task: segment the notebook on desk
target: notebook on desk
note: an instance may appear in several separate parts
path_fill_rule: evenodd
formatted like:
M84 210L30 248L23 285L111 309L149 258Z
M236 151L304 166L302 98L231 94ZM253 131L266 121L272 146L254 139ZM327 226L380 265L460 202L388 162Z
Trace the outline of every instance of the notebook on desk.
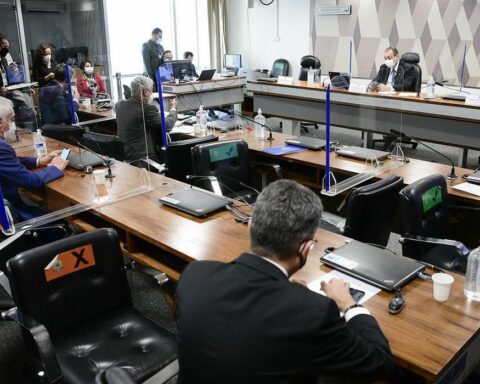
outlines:
M407 284L411 280L416 277L419 272L424 270L425 266L412 259L402 256L397 255L387 250L353 240L320 258L323 263L346 274L354 277L385 290L392 291L396 290Z

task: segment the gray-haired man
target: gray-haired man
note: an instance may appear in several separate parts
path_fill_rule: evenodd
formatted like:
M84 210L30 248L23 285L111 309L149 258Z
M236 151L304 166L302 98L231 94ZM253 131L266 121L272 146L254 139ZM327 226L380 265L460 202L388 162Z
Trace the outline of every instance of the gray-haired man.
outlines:
M161 133L161 122L159 109L155 103L151 102L151 98L153 91L153 81L147 77L141 76L134 79L131 84L132 95L130 99L121 101L116 104L117 133L124 146L127 161L139 160L148 156L154 160L158 161L159 148L163 145ZM165 119L167 131L172 129L177 119L176 106L176 101L173 99L171 111Z
M357 306L350 294L348 285L341 280L335 279L321 285L326 297L313 292L304 286L289 281L289 277L303 267L315 243L315 236L322 211L320 199L309 189L293 181L281 180L269 185L258 197L250 226L250 251L228 264L210 261L192 263L183 271L177 290L177 319L179 346L180 380L183 384L196 383L263 383L315 383L319 375L367 381L392 378L396 372L388 343L375 320L365 308Z

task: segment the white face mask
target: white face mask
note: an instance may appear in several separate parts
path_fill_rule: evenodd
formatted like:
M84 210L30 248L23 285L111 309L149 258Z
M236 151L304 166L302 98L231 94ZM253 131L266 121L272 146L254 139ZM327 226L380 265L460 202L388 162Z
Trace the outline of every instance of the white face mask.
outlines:
M11 122L10 124L9 122L9 130L5 132L4 133L4 137L6 142L11 143L15 141L16 137L15 133L16 131L16 126L15 122Z
M160 45L162 42L162 38L157 38L156 41L156 43Z
M389 60L385 60L385 65L389 68L391 69L395 67L395 61L394 63L393 59L387 59Z
M43 60L46 64L47 63L51 61L51 55L47 55L43 57Z
M90 74L89 75L93 73L93 67L85 67L84 69L86 74Z

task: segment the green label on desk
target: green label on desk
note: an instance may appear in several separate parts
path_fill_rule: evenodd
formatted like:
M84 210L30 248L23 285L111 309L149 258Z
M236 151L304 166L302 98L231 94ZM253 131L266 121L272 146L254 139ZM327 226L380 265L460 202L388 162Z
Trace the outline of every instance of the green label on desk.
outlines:
M439 204L443 201L442 194L442 190L440 186L435 186L428 190L422 194L423 209L423 213L427 212L434 207Z
M211 162L215 162L238 157L238 150L236 144L229 144L231 145L226 145L213 148L209 150L210 160Z

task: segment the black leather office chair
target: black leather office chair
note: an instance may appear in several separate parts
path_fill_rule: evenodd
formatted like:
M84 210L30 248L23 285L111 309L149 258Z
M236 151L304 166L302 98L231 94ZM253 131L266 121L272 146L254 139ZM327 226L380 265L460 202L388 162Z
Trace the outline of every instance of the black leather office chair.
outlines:
M422 81L422 70L420 66L419 67L420 58L419 54L415 52L406 52L408 53L404 53L401 57L401 61L402 61L411 65L414 69L415 73L415 77L412 91L419 93L421 89Z
M272 66L272 69L270 73L270 78L277 78L280 76L288 76L289 72L289 63L287 60L283 59L278 59L276 60L275 60Z
M112 367L108 369L101 371L96 375L95 380L95 384L136 384L126 370L118 367Z
M321 227L337 232L341 233L346 236L365 243L370 243L385 246L387 245L391 232L394 218L398 205L398 194L403 185L403 178L398 176L393 175L387 178L362 187L354 188L348 198L347 205L347 216L345 220L341 220L338 216L325 212L322 218Z
M307 55L307 56L302 57L300 63L301 67L299 76L299 80L306 81L308 78L308 70L311 68L315 70L315 75L319 77L320 77L321 73L321 63L319 59L315 56L311 55Z
M93 151L101 155L121 161L125 159L124 147L118 136L91 132L86 132L81 141L82 144Z
M46 124L41 127L42 133L44 136L64 142L72 145L76 145L81 140L85 133L85 129L83 127L75 125L55 124Z
M95 231L62 240L19 254L6 264L11 279L12 293L18 307L7 312L6 317L17 322L21 327L33 372L43 372L44 382L53 383L93 383L100 370L115 366L125 367L136 383L168 371L171 378L178 371L177 344L173 334L141 314L133 307L117 234L113 229L100 229Z
M248 145L244 140L236 139L238 140L223 141L214 143L200 144L192 148L192 157L194 174L198 176L215 176L219 182L224 195L234 197L249 195L256 192L252 187L253 177L253 168L264 175L264 180L263 185L267 184L265 175L269 174L277 178L282 178L281 168L278 164L274 164L255 162L249 162L249 154ZM204 186L209 189L209 183L205 183Z
M444 177L440 175L431 175L413 183L401 190L399 196L399 205L401 221L401 233L403 237L399 240L402 244L403 255L449 270L465 274L467 258L469 251L463 244L457 241L445 240L448 236L449 219L447 201L447 185Z
M192 162L192 148L199 144L202 144L214 142L218 142L218 137L213 135L203 137L173 141L167 146L165 153L165 176L187 183L186 176L194 173Z
M123 93L125 100L127 100L131 98L131 88L129 86L125 85L123 85Z

